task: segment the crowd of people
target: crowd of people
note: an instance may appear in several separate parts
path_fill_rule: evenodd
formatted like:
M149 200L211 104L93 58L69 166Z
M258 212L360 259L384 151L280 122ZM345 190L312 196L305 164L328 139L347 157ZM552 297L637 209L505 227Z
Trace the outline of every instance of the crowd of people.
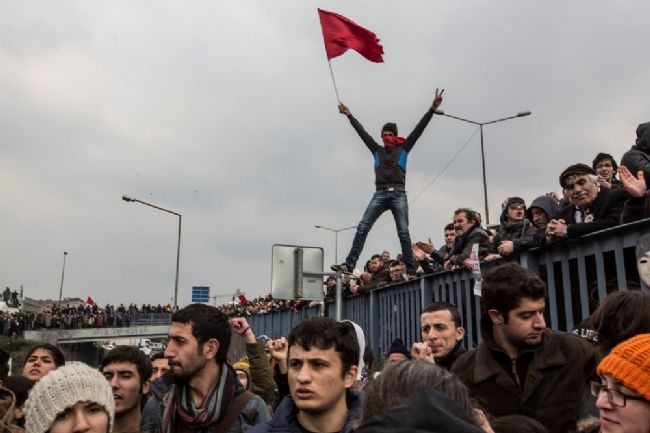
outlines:
M258 338L244 317L229 317L219 308L195 303L173 313L166 350L149 358L136 347L118 346L107 353L97 369L78 362L67 362L59 347L41 343L30 351L18 375L7 377L8 354L0 351L0 429L14 432L43 433L220 432L358 433L374 432L561 433L646 433L650 428L650 292L624 289L610 294L581 326L593 333L549 330L545 320L546 285L537 275L511 261L491 269L484 275L481 302L482 339L475 348L462 347L465 332L458 308L449 302L435 302L420 311L420 340L408 348L397 338L385 354L373 354L366 344L366 331L355 323L319 317L303 320L286 335L273 340ZM235 336L243 342L247 356L240 359L228 359L231 340Z
M171 304L153 306L149 304L142 304L139 308L136 304L114 306L108 304L102 308L94 303L90 304L86 303L75 306L68 304L61 306L54 304L40 311L0 312L0 329L1 335L10 336L14 334L21 335L27 330L52 329L76 329L110 327L129 327L136 314L171 314L173 310Z

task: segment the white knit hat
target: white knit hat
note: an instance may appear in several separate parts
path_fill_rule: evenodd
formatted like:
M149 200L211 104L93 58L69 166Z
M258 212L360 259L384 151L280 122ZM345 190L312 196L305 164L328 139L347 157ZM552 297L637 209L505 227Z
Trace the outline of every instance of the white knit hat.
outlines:
M26 433L45 433L49 431L57 416L67 408L74 406L77 402L94 402L104 407L109 415L109 433L112 429L114 416L114 400L112 390L101 373L85 364L77 362L67 362L65 366L49 372L34 385L25 404Z

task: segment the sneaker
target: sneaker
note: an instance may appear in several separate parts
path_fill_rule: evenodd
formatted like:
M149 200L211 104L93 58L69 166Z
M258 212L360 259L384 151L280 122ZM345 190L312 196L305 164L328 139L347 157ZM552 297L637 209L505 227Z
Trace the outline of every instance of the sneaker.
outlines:
M350 273L352 273L353 269L349 267L346 263L342 263L344 264L337 265L333 265L331 266L331 270L335 272Z

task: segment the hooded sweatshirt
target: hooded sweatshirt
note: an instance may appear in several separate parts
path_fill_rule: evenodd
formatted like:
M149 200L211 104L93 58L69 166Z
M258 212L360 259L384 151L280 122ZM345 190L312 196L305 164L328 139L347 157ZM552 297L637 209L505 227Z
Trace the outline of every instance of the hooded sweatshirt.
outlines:
M625 165L635 177L639 170L643 170L646 180L650 179L650 121L639 125L636 131L637 136L636 143L623 156L621 160L621 165Z
M526 211L526 216L532 224L532 214L531 209L535 207L542 209L546 214L549 221L558 218L560 207L554 197L547 195L543 195L534 199L531 205ZM546 228L542 227L543 228L537 228L533 236L531 247L537 247L542 245L544 241Z

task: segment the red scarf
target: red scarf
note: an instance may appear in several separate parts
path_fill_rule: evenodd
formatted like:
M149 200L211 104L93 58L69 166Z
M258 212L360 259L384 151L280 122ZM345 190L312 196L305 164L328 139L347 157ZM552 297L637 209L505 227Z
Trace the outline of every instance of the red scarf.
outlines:
M383 138L384 145L386 149L389 149L393 147L402 145L405 141L406 139L402 137L396 136L386 136L381 138Z

